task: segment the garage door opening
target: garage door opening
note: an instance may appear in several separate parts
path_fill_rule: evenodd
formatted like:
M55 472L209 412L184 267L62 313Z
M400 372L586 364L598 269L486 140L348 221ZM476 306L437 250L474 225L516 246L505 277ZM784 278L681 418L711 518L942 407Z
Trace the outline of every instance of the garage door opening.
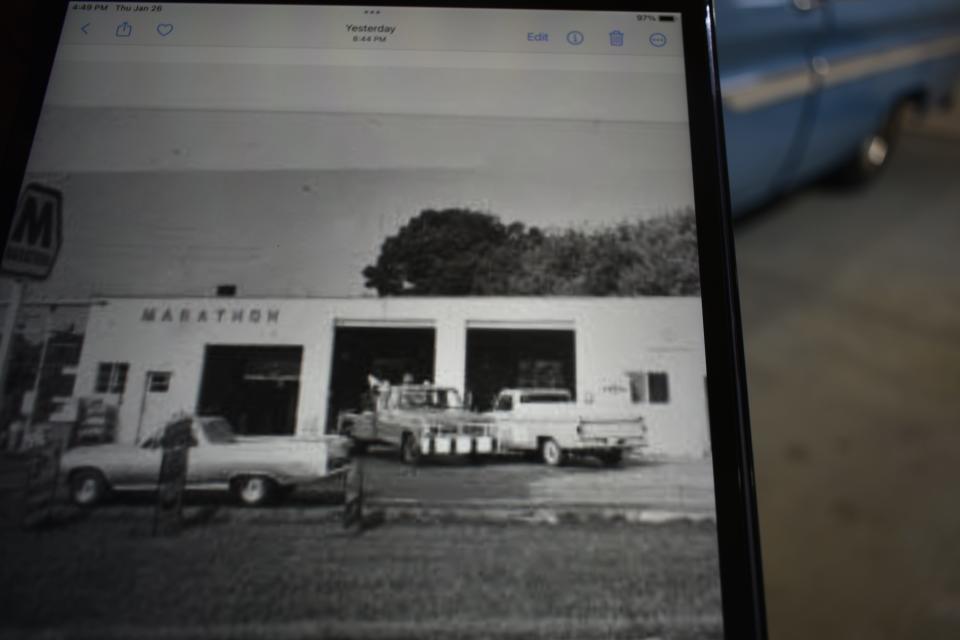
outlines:
M197 413L201 415L221 415L228 419L238 434L249 435L293 435L296 425L300 373L303 349L299 346L258 346L208 345L205 350L204 364Z
M368 376L372 375L381 380L396 384L402 383L405 378L418 382L434 379L435 330L430 328L388 327L351 327L336 327L334 342L333 358L328 399L327 430L335 429L337 415L344 410L355 411L364 407L369 401L369 388Z
M496 395L502 388L531 388L535 387L567 389L574 395L576 390L575 335L574 330L550 329L467 329L466 385L467 401L471 409L482 411L491 409Z

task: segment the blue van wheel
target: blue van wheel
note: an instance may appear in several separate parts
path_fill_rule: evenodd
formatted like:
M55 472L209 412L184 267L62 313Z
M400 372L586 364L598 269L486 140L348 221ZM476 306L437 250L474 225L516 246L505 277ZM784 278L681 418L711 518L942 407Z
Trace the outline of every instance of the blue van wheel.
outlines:
M860 186L868 184L879 175L888 164L898 144L904 123L908 117L917 107L913 101L906 100L897 104L880 127L863 138L855 153L831 177L831 181L843 186Z

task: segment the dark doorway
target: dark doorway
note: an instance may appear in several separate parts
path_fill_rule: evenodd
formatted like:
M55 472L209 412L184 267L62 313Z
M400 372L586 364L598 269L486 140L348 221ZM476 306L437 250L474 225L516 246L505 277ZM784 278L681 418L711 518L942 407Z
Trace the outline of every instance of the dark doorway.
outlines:
M488 329L467 329L466 385L467 401L472 409L482 411L491 409L496 394L504 388L557 388L569 390L574 395L576 391L575 334L574 330Z
M431 328L337 327L335 333L333 359L328 400L327 430L332 430L336 424L336 417L341 411L360 409L369 390L368 376L372 375L381 380L396 384L403 383L405 376L418 383L434 378L435 331Z
M238 434L249 435L291 435L295 432L300 373L303 349L299 346L263 346L207 345L197 411L201 415L221 415L228 419Z

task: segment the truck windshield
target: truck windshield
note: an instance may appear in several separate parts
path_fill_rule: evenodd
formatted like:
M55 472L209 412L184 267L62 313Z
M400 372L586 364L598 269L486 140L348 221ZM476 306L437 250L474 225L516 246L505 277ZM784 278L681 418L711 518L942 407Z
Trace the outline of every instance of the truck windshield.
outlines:
M207 441L213 444L227 444L236 442L236 438L231 426L226 420L220 418L202 422L202 427Z
M406 389L402 391L399 404L400 408L411 409L419 408L438 409L461 408L461 401L458 392L453 389Z

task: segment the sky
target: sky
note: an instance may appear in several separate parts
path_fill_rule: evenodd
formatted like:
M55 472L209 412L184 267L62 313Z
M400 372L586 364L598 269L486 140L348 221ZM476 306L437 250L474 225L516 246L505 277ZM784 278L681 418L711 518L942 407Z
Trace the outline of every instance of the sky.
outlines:
M517 221L550 229L603 225L693 206L688 134L685 124L521 119L513 118L65 108L45 109L28 168L28 178L63 190L65 242L53 274L46 283L31 285L30 296L48 298L105 295L211 295L217 284L237 284L241 296L349 296L372 295L363 285L362 268L373 262L384 239L425 208L467 207L496 214L506 223Z

